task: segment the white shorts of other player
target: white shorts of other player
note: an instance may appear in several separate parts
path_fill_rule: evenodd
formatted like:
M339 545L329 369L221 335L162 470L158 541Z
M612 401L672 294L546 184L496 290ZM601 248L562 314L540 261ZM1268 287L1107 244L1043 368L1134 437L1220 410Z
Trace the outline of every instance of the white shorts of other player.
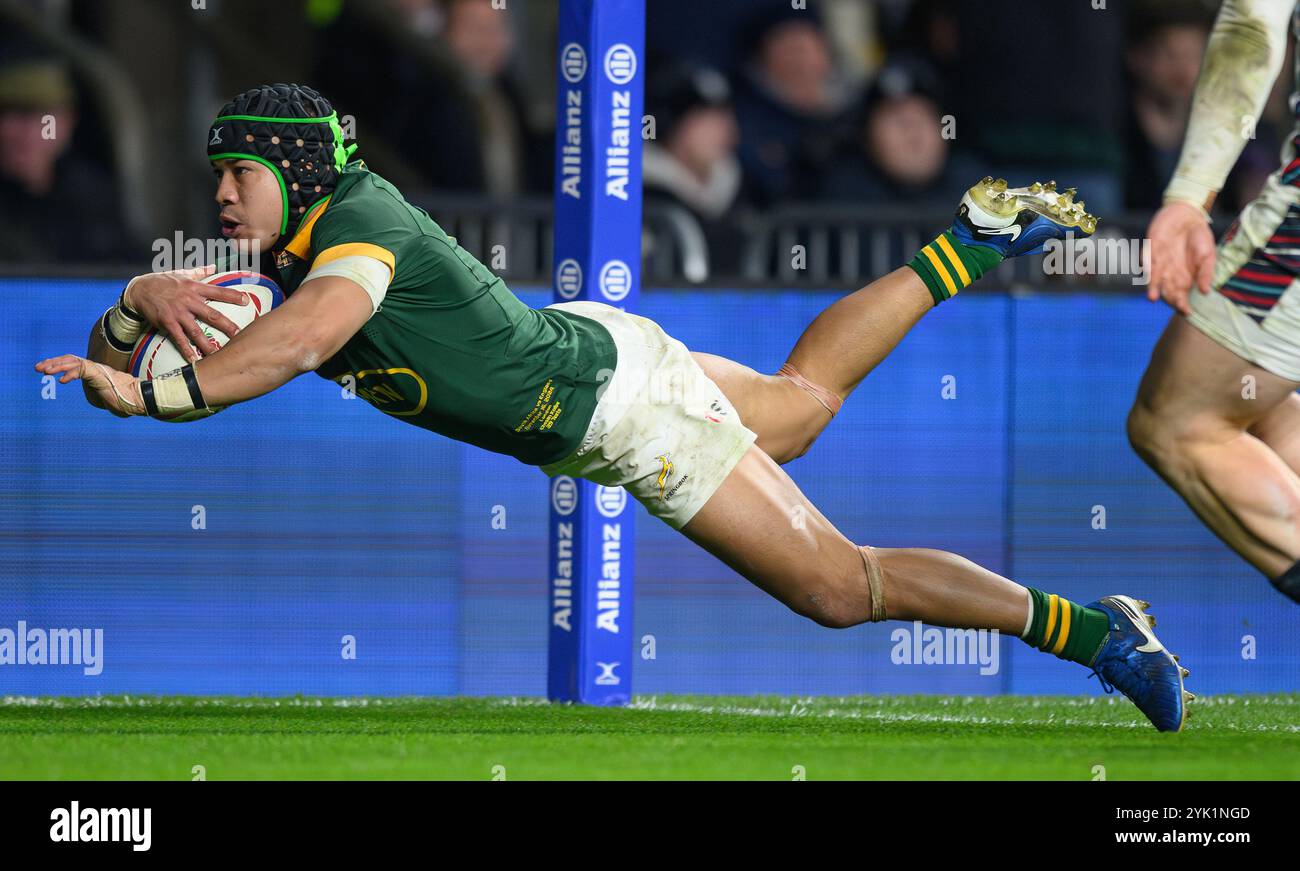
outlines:
M1273 251L1273 236L1295 206L1300 205L1300 187L1280 184L1281 169L1270 176L1259 196L1242 210L1234 238L1219 244L1212 293L1204 294L1194 288L1190 294L1191 314L1188 321L1214 341L1244 359L1287 380L1300 381L1300 280L1292 281L1270 309L1254 312L1263 318L1258 321L1247 312L1247 308L1225 297L1219 290L1238 270L1249 264L1259 250ZM1300 254L1300 245L1290 245L1277 253ZM1285 150L1283 167L1295 153L1289 143Z

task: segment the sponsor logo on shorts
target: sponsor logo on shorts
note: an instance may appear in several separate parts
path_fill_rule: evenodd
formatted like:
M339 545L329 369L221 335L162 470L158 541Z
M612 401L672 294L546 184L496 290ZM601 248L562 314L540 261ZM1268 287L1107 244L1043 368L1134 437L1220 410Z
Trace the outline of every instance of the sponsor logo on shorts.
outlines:
M705 419L714 423L721 423L723 418L727 413L719 401L715 399L710 402L710 412L705 414Z
M671 476L673 465L669 455L664 454L656 457L662 463L662 469L658 477L657 483L660 493L660 501L665 501L665 488L667 479Z
M683 485L688 480L689 475L682 476L670 490L666 490L667 484L674 470L674 463L669 452L655 457L661 462L662 468L657 480L657 485L659 489L659 500L666 503Z
M664 498L664 501L671 499L685 483L686 483L690 476L688 475L683 475L672 489L668 491Z

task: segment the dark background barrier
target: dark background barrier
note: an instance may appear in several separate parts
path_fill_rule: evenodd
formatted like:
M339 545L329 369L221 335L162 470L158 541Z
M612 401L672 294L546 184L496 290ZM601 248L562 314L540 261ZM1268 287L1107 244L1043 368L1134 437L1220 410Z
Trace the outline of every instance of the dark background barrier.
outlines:
M103 281L5 280L0 288L11 309L0 329L4 414L0 457L0 627L103 628L103 673L87 676L79 666L0 665L0 694L188 693L283 694L544 694L547 481L537 470L393 421L331 383L308 375L274 394L189 426L117 419L86 404L76 383L51 390L30 367L40 357L84 350L89 325L115 295L117 284ZM956 551L1017 580L1083 601L1119 591L1153 601L1164 641L1194 669L1189 687L1204 692L1300 690L1300 638L1294 630L1295 608L1209 534L1129 450L1123 433L1126 410L1167 310L1134 297L973 293L936 310L862 386L809 454L786 467L810 498L855 541L886 546L927 546ZM637 526L636 639L653 656L634 663L636 693L1096 693L1083 671L1003 638L996 673L981 676L978 665L900 665L890 656L903 623L832 632L797 618L661 523L644 516ZM648 291L641 310L693 349L726 355L774 372L803 327L837 295L826 291ZM546 304L548 292L531 288L519 294L533 305ZM356 659L342 657L345 635L355 638Z

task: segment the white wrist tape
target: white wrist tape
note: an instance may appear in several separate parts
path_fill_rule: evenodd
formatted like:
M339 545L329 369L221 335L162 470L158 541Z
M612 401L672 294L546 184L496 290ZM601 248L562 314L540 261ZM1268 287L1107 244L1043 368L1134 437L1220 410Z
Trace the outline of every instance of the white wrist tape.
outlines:
M126 290L124 290L117 303L105 312L100 321L101 334L109 346L120 353L129 354L145 328L145 320L128 308L125 302Z
M136 276L131 279L123 290L118 301L120 306L130 306L130 302L127 297L129 292L135 283L146 276L142 275L140 276Z
M154 397L160 415L186 412L193 410L195 406L184 380L178 372L161 377L153 379Z
M105 337L113 348L124 353L129 353L144 330L144 321L136 318L126 313L120 304L115 304L106 314L103 325L106 332Z
M148 380L140 381L141 396L147 414L153 417L167 417L200 409L207 409L207 404L201 393L192 364L188 364L179 370Z

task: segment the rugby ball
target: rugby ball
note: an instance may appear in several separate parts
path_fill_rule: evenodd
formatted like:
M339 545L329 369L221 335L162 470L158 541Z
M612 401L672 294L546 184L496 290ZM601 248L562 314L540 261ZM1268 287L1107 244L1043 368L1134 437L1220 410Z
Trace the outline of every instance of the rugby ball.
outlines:
M246 293L250 301L244 305L208 300L208 305L227 317L242 329L283 301L282 291L273 280L261 274L243 271L218 273L205 279L201 283L235 289ZM129 369L131 374L142 379L152 379L178 370L187 364L187 360L168 336L151 327L139 338L131 354ZM225 333L196 319L208 345L203 351L205 356L221 349L229 339ZM222 408L210 408L203 411L195 411L170 417L158 418L172 422L188 422L217 413Z

